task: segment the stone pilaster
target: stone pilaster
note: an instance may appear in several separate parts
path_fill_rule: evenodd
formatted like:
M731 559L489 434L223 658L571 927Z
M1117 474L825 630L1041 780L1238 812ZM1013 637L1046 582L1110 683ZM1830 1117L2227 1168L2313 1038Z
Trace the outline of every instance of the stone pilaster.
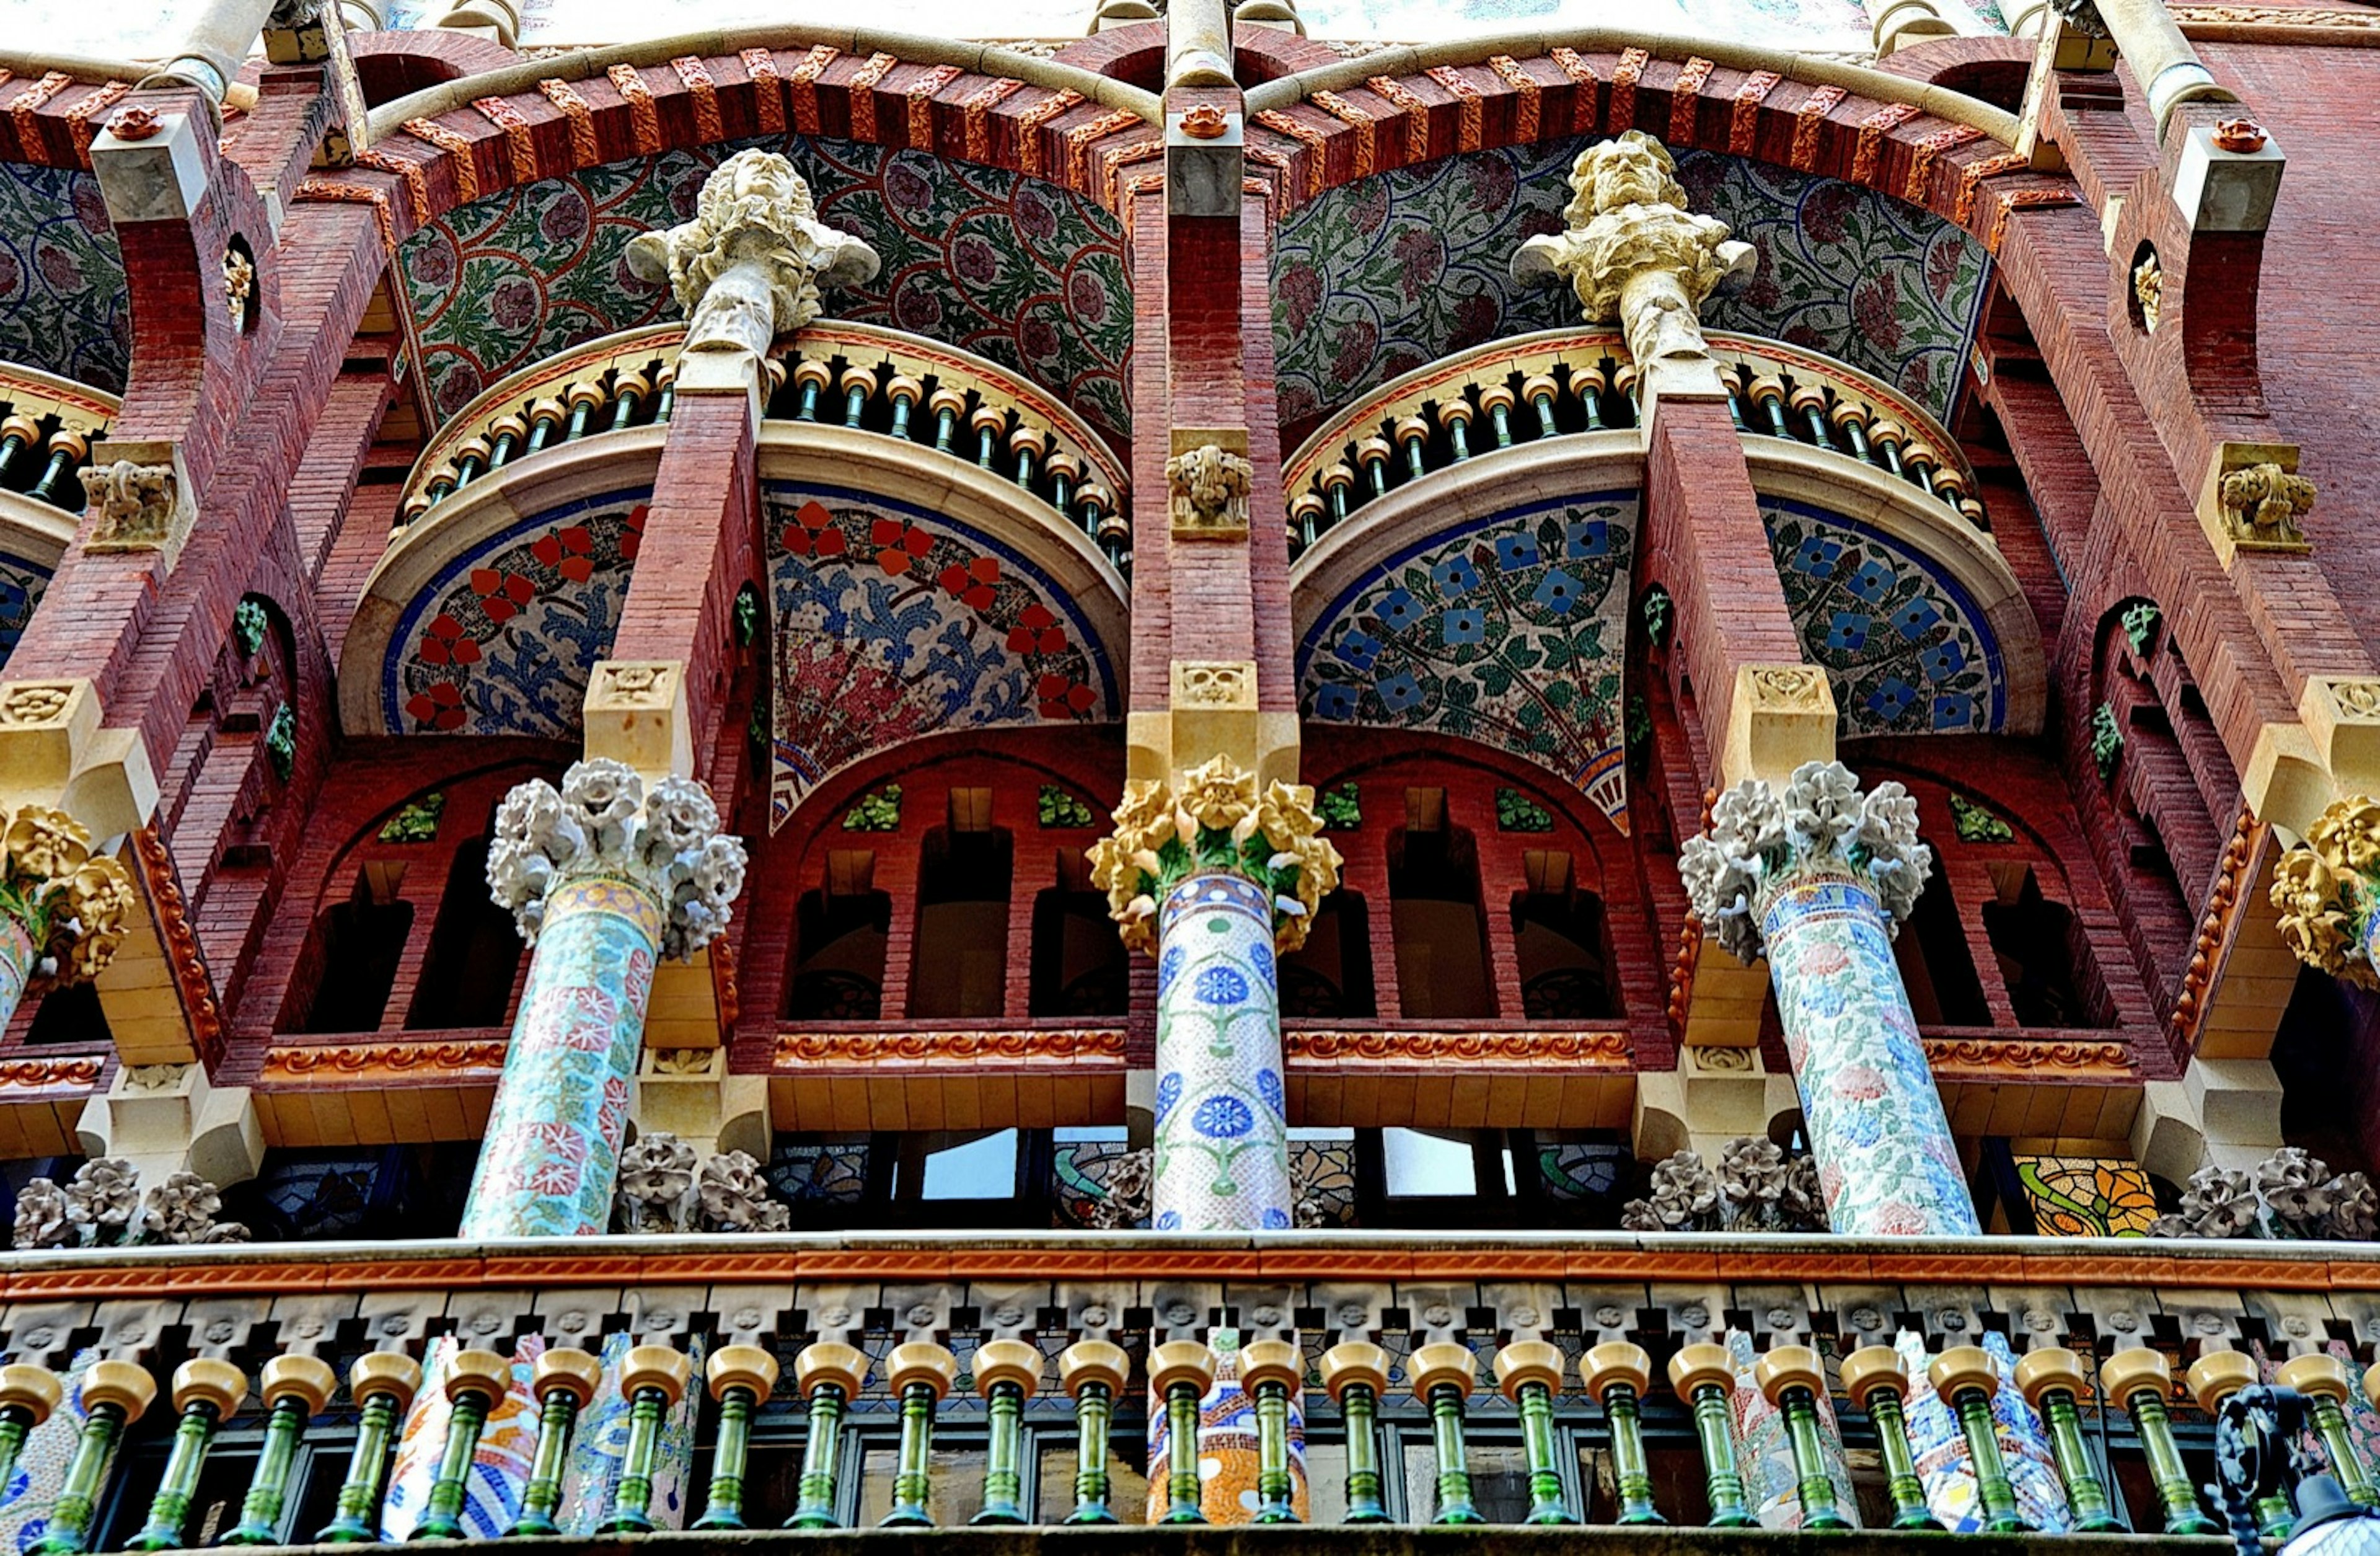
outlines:
M1274 782L1260 793L1257 777L1220 756L1172 782L1135 781L1115 813L1116 831L1092 850L1093 880L1106 891L1127 945L1160 959L1152 1226L1163 1232L1288 1230L1295 1198L1289 1177L1276 954L1301 946L1316 906L1337 884L1341 857L1320 833L1310 787Z
M1765 954L1831 1224L1845 1234L1978 1235L1980 1230L1940 1099L1888 943L1931 873L1931 851L1917 840L1916 803L1894 782L1862 795L1855 776L1839 762L1808 762L1781 788L1750 779L1720 796L1709 830L1686 843L1680 870L1697 917L1715 930L1721 947L1748 963Z
M487 872L494 901L513 912L533 955L460 1233L465 1239L599 1234L607 1229L656 963L661 956L687 957L722 931L743 881L747 856L740 840L720 834L718 810L699 783L672 776L650 784L625 764L595 759L573 765L559 790L540 780L517 786L499 811Z

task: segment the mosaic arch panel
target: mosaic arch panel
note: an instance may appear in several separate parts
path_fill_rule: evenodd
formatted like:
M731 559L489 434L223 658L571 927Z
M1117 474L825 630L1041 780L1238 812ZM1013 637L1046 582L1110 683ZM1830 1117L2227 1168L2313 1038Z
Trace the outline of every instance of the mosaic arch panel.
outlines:
M384 727L395 734L455 733L564 737L577 733L590 666L607 652L615 632L649 506L650 488L640 488L572 501L514 524L453 557L407 602L383 658L381 695Z
M1106 647L1070 592L1010 542L970 524L897 499L821 484L780 481L766 486L764 515L774 622L771 801L772 831L820 783L878 750L928 735L1005 725L1110 722L1121 716L1116 670Z
M2007 727L2009 676L1998 638L1968 591L1936 559L1867 525L1797 501L1763 495L1759 501L1781 584L1809 662L1826 668L1837 700L1842 735L1995 733Z
M1627 826L1621 675L1628 590L1640 505L1635 489L1559 497L1505 508L1429 535L1362 572L1302 630L1296 653L1304 715L1321 722L1420 730L1474 740L1528 759L1578 787L1625 833Z
M22 556L0 553L0 664L4 664L19 641L45 591L52 576L52 569Z
M1460 155L1374 176L1330 191L1282 224L1272 268L1281 413L1293 436L1377 385L1449 353L1505 336L1578 324L1575 298L1566 287L1520 288L1508 276L1509 258L1525 237L1560 230L1569 166L1592 136ZM1687 151L1678 170L1694 208L1724 220L1759 252L1759 270L1747 285L1705 308L1707 325L1768 336L1821 351L1897 385L1943 419L1972 343L1990 260L1966 233L1930 213L1857 186L1718 153Z
M1010 172L841 140L790 135L613 162L486 197L458 208L409 239L398 253L427 395L437 416L452 415L498 377L599 335L674 317L665 288L637 278L625 264L625 247L638 233L689 219L702 181L725 156L755 145L784 152L810 185L823 221L866 237L883 262L873 283L830 296L827 311L836 319L890 326L966 348L1023 374L1058 394L1108 438L1129 431L1123 379L1133 319L1120 226L1105 211L1057 186Z
M0 163L0 359L53 373L115 394L125 387L132 338L128 286L122 257L95 177L86 172Z

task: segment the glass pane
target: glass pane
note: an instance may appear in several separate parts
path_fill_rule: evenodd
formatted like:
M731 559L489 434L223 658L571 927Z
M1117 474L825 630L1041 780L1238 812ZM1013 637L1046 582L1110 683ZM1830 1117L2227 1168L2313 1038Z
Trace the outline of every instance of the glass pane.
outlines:
M1524 1450L1518 1444L1470 1444L1467 1448L1467 1458L1472 1476L1474 1504L1490 1524L1524 1524L1532 1502Z
M930 1454L931 1487L928 1501L929 1513L938 1526L965 1525L981 1510L986 1454L981 1447L949 1449L937 1446ZM856 1526L875 1526L891 1511L897 1464L897 1446L888 1443L881 1447L870 1445L863 1455L857 1506Z
M1043 1524L1061 1524L1075 1505L1076 1451L1070 1433L1059 1433L1045 1441L1038 1453L1039 1476L1037 1497L1037 1519ZM1123 1524L1138 1523L1148 1503L1145 1474L1117 1453L1115 1437L1111 1434L1106 1466L1110 1480L1108 1505Z
M1475 1195L1478 1188L1472 1148L1468 1141L1446 1139L1411 1129L1390 1128L1383 1131L1387 1194L1392 1197L1445 1197Z
M922 1167L920 1197L929 1200L1008 1199L1015 1195L1018 1131L1011 1127L927 1155Z

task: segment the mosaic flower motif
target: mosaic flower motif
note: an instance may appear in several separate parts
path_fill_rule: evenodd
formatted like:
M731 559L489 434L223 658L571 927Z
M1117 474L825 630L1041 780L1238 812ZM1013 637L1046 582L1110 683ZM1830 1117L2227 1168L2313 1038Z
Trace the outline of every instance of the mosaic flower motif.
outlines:
M1215 1095L1203 1100L1193 1113L1192 1127L1196 1134L1210 1139L1236 1139L1248 1135L1256 1125L1255 1114L1240 1098L1228 1095Z
M1235 969L1223 966L1211 966L1200 970L1196 980L1195 994L1201 1003L1218 1005L1238 1005L1248 1000L1250 989L1246 979Z
M1169 1072L1160 1078L1155 1100L1155 1115L1158 1123L1162 1124L1181 1099L1184 1084L1184 1076L1178 1072Z

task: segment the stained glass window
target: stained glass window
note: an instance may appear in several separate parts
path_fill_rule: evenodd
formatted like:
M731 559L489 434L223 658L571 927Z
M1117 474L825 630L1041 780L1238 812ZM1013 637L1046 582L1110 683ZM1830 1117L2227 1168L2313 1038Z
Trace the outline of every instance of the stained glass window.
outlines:
M2146 1172L2126 1159L2015 1154L2010 1158L2020 1192L2038 1235L2063 1237L2148 1237L2159 1211Z

